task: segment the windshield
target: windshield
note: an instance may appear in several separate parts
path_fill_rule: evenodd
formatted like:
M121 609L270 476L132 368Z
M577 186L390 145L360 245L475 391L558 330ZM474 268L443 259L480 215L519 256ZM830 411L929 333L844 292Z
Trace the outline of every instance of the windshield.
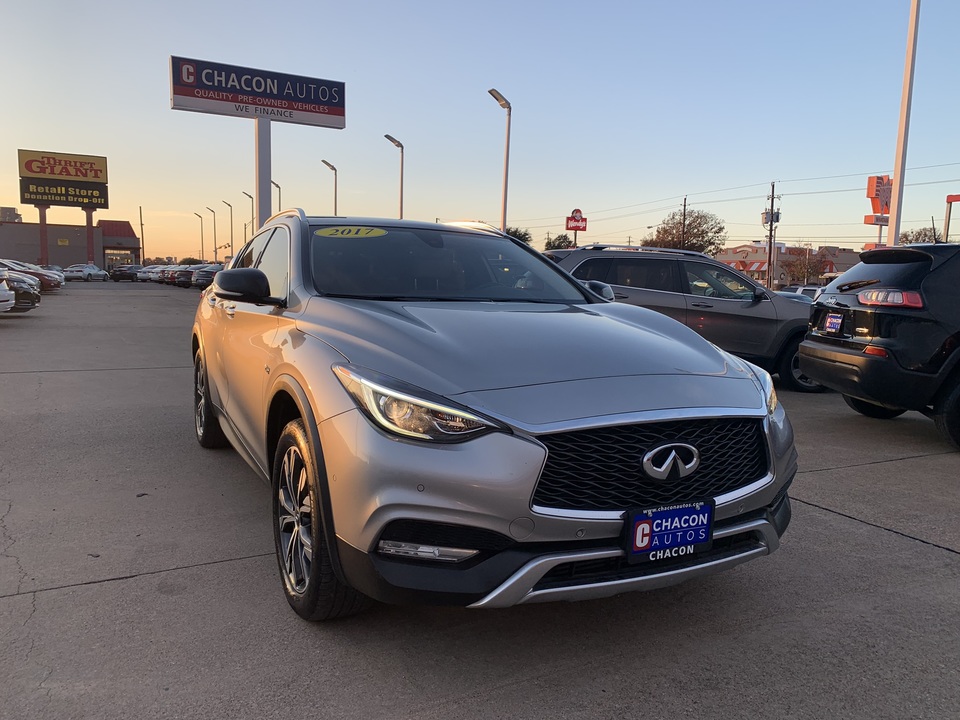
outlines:
M504 237L442 230L358 226L311 226L311 266L315 287L321 294L372 299L476 300L581 303L588 301L584 290L555 269L553 265L537 254Z

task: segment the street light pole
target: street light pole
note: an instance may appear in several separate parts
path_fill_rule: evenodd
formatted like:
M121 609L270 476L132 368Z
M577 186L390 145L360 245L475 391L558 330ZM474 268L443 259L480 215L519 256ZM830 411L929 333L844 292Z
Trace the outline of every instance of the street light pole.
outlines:
M200 250L201 260L202 260L204 253L203 225L203 217L199 213L193 212L200 220L200 227L201 243Z
M281 188L279 184L272 180L271 179L271 184L278 189L278 211L283 210L282 201L282 193Z
M214 253L214 261L217 262L217 257L218 253L217 246L216 219L216 212L208 206L206 207L213 215L213 231ZM205 260L202 257L201 260Z
M399 219L403 219L403 190L404 168L404 147L402 143L389 134L385 134L385 138L389 140L393 144L400 150L400 194L399 198L400 204Z
M508 195L508 178L509 160L511 117L512 107L508 100L497 90L492 88L488 91L506 112L506 135L504 161L503 190L502 195L501 222L501 232L505 232L506 228L507 199Z
M336 216L338 215L337 204L337 187L338 181L337 168L329 162L325 160L322 160L322 163L330 169L334 174L334 208L333 215Z
M231 258L234 254L234 226L232 214L232 205L226 201L222 200L223 203L229 207L230 211L230 246Z
M254 199L252 195L242 190L242 194L246 196L250 199L251 205L251 212L250 231L251 236L255 229L255 214ZM246 241L246 232L243 239Z

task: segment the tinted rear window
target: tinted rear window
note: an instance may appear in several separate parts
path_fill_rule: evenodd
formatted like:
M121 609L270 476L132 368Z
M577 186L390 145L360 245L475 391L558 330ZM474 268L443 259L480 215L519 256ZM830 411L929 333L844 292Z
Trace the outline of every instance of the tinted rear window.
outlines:
M901 289L918 289L930 270L930 261L928 259L915 262L874 262L868 263L862 262L847 271L828 285L824 292L831 293L841 292L840 288L856 283L858 287L854 291L868 287L861 284L871 281L869 287L891 287Z

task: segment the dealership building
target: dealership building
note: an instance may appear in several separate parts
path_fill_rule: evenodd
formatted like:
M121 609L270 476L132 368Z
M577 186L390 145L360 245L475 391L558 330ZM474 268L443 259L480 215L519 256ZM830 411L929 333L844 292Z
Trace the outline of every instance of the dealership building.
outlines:
M119 264L142 264L140 241L129 220L98 220L92 229L93 251L93 262L106 270ZM39 223L23 222L21 215L16 208L2 207L0 211L0 257L34 263L39 263L43 255L41 251L41 227ZM47 264L65 267L72 264L88 262L88 230L85 224L74 225L48 224L46 225L47 243Z

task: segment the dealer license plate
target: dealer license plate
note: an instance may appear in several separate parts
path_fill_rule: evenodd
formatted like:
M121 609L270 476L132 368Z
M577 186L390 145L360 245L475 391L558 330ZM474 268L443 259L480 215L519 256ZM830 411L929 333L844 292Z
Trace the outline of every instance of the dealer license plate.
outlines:
M626 551L628 561L632 563L681 559L710 548L712 541L712 528L714 512L714 501L709 500L665 506L629 512L626 525Z
M836 313L829 313L824 323L824 331L835 333L839 333L841 328L843 318L842 314Z

